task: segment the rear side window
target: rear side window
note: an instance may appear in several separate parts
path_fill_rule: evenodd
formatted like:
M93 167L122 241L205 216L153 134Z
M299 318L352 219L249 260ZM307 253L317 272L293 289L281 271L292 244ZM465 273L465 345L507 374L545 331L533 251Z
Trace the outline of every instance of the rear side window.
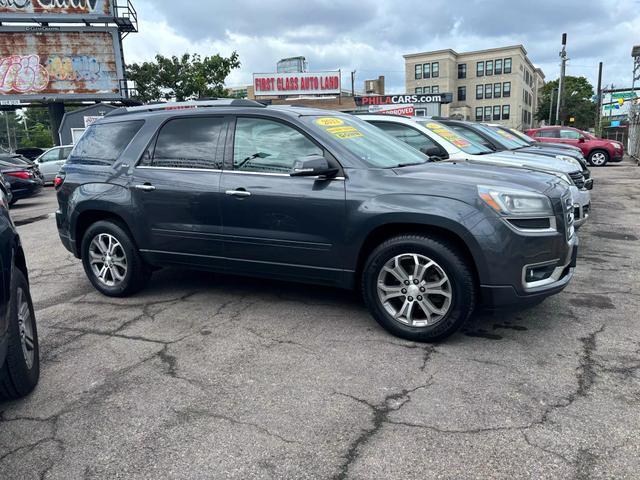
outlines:
M73 150L70 158L70 162L79 163L92 163L108 165L112 165L119 157L142 126L144 122L140 120L114 123L96 124L89 127L84 133Z
M548 129L544 130L540 130L534 133L535 138L536 137L551 138L559 138L559 131L554 129Z
M224 138L226 134L226 127L227 123L225 117L207 117L196 116L188 118L180 118L168 121L161 129L158 135L154 151L146 153L140 165L145 166L171 168L214 169L222 169L223 154Z

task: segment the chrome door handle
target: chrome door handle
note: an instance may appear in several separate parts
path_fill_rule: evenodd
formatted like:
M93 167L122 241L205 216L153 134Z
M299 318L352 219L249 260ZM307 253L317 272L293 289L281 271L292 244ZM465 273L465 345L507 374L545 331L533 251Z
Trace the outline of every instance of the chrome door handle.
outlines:
M227 190L225 193L226 195L240 197L247 197L251 196L251 193L245 190Z
M138 185L134 185L134 188L139 190L146 191L153 191L157 188L155 186L148 184L140 184Z

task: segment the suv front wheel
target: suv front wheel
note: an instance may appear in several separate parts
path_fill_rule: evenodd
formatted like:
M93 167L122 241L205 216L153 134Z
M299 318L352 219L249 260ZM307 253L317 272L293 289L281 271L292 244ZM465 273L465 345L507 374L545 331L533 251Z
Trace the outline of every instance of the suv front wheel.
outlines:
M467 263L457 250L438 239L417 235L404 235L389 239L377 247L370 255L363 271L362 285L365 302L378 323L389 332L404 339L421 342L433 342L446 338L462 327L469 318L475 306L476 287L473 275Z
M84 234L81 247L83 267L87 276L95 288L105 295L115 297L124 297L135 293L142 289L148 282L151 275L151 270L141 257L129 233L119 224L109 221L100 221L91 225Z
M591 165L596 167L605 166L609 159L609 155L607 151L601 150L595 150L590 153L588 157L588 161Z

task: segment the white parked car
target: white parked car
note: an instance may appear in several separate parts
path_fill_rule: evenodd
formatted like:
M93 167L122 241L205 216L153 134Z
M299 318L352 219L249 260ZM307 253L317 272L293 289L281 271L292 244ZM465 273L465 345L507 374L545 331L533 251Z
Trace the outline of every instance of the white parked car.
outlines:
M571 188L574 204L575 225L578 227L585 223L589 215L591 199L589 190L579 189L575 184L572 175L582 175L582 167L578 161L571 157L556 158L532 154L520 154L516 151L508 151L495 152L467 138L445 125L436 121L419 117L405 117L392 115L374 114L365 114L358 117L382 129L391 135L430 156L454 160L479 162L510 167L520 167L553 173L565 179Z
M44 183L52 183L61 167L62 167L68 158L73 148L73 145L65 145L67 146L54 147L48 150L36 159L35 162L38 166L44 178Z

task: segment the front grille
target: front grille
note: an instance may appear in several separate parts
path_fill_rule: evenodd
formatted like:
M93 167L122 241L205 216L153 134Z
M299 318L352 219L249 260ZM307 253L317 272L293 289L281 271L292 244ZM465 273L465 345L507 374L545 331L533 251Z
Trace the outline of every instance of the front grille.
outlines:
M573 172L569 173L569 175L576 186L580 189L584 188L585 183L585 179L584 175L582 171L575 171L577 172Z
M585 180L588 180L591 176L591 172L587 169L583 171L583 175Z

